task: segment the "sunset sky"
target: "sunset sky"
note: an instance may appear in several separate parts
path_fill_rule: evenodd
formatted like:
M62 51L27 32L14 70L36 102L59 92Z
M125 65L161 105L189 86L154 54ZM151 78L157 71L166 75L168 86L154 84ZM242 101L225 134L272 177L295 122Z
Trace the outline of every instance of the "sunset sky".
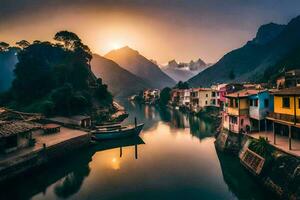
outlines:
M192 59L202 58L207 62L215 62L227 52L242 45L248 40L254 37L258 28L262 24L271 22L286 23L292 18L300 14L300 0L294 0L167 0L87 0L53 0L49 1L37 0L0 0L0 41L8 42L12 44L22 39L31 40L50 40L57 31L68 30L77 33L93 52L103 55L112 49L127 45L137 50L148 58L156 60L160 63L165 63L173 58L179 61L188 61Z

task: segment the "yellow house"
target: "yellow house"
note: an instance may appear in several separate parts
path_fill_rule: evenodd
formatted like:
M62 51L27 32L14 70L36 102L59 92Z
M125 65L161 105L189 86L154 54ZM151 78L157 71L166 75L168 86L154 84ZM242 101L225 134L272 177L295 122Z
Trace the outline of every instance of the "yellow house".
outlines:
M288 88L277 91L273 93L274 97L274 112L269 114L267 118L268 120L272 121L273 125L273 131L274 137L273 135L274 144L276 144L276 134L280 134L282 136L288 136L289 150L293 149L292 148L292 139L300 140L300 87L295 87L291 88Z
M300 123L300 87L297 87L293 88L289 88L281 90L278 91L273 93L274 97L274 112L270 113L269 117L275 120L277 120L288 123L289 124L295 124Z

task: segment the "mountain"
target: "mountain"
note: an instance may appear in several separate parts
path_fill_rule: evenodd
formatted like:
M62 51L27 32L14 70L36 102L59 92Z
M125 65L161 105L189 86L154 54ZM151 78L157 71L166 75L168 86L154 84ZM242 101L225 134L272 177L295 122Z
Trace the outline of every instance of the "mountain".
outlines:
M126 97L130 95L135 94L144 89L147 88L151 87L146 81L140 78L119 66L118 64L113 61L101 56L94 54L91 63L91 68L94 74L98 77L102 78L103 82L108 85L108 88L113 94L114 95L118 97Z
M9 48L9 50L7 51L0 52L0 92L3 92L8 90L11 86L12 80L13 82L14 75L13 71L17 62L17 55L16 57L17 49L15 48Z
M247 81L256 81L261 80L264 75L274 66L290 53L300 46L300 15L290 21L287 25L282 25L271 23L264 25L259 28L255 38L253 40L249 41L241 48L231 51L221 58L218 62L189 80L189 83L194 86L207 86L216 83L232 81L238 82Z
M140 54L139 53L139 52L132 49L127 46L122 48L114 50L105 55L104 57L108 59L112 60L128 71L141 78L145 80L153 87L158 88L162 88L168 86L173 86L175 85L175 81L167 75L153 62L149 60Z
M185 63L181 62L182 63L177 63L176 60L170 60L166 66L162 66L161 69L168 75L172 78L177 81L185 81L194 76L208 67L209 65L199 58L197 61L193 61L192 59L189 63Z

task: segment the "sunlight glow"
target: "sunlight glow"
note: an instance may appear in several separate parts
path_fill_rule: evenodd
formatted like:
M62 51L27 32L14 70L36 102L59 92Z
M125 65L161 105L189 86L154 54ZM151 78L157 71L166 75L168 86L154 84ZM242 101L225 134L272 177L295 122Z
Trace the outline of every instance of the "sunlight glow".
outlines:
M114 42L110 45L113 50L119 49L123 46L121 44L117 42Z

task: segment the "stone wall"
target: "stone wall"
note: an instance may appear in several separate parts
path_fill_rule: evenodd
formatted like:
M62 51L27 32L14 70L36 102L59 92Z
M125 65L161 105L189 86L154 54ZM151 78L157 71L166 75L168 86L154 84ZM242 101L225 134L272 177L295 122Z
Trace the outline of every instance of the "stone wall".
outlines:
M272 158L268 158L269 162L265 163L263 167L262 171L259 175L251 174L257 178L258 182L264 186L268 190L272 192L282 199L288 199L293 200L300 199L300 161L299 157L296 157L281 151L279 149L275 149ZM224 153L229 153L234 156L238 156L240 151L243 151L246 147L247 149L251 139L248 135L241 135L225 131L221 131L218 135L215 142L216 148ZM249 172L250 174L250 169L246 168ZM242 164L239 166L244 167Z
M8 163L4 166L0 166L0 182L17 176L23 173L45 164L50 161L53 161L58 158L65 156L75 150L89 145L91 136L90 134L89 134L74 138L52 146L21 156Z

